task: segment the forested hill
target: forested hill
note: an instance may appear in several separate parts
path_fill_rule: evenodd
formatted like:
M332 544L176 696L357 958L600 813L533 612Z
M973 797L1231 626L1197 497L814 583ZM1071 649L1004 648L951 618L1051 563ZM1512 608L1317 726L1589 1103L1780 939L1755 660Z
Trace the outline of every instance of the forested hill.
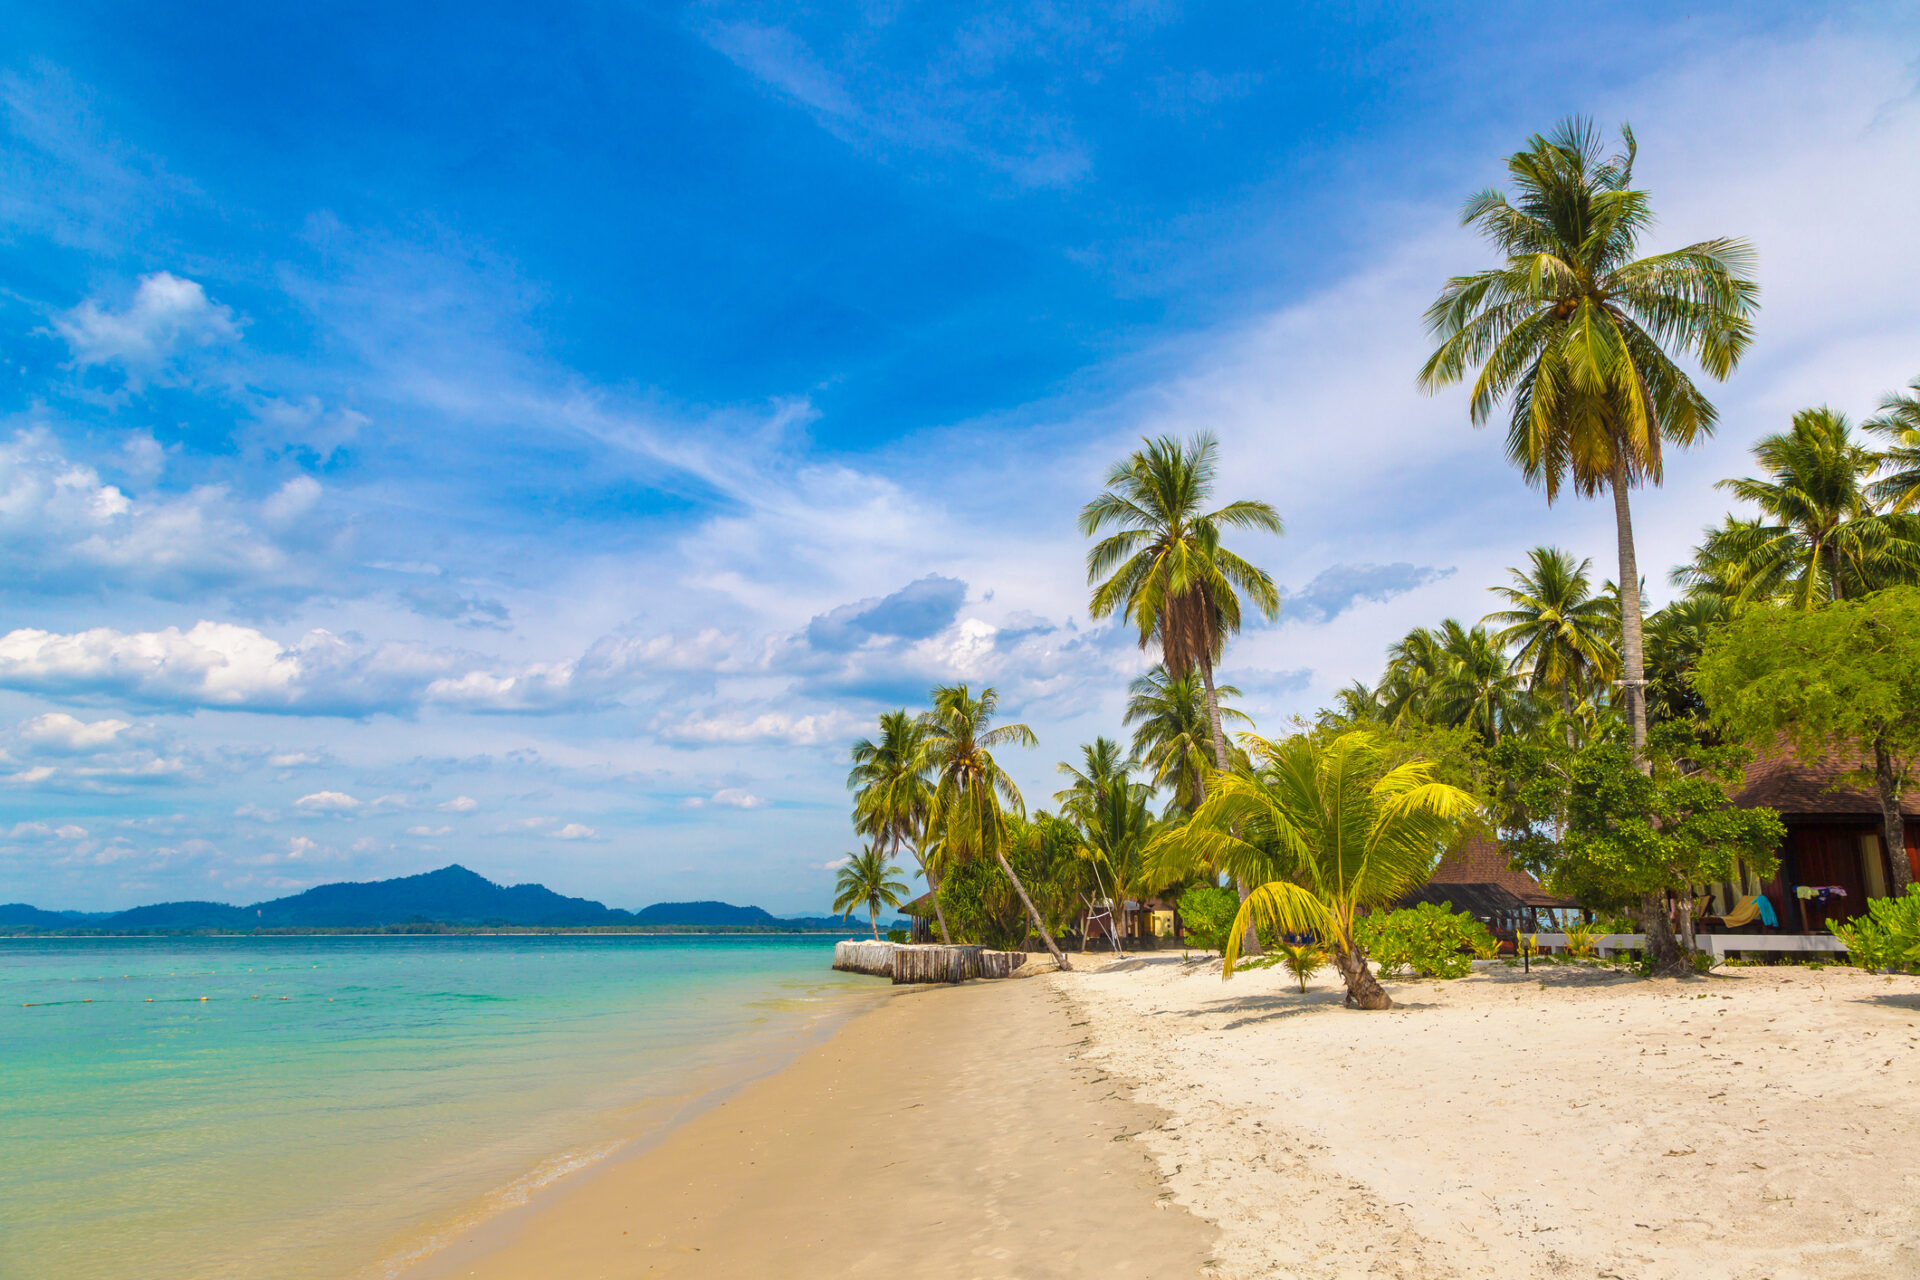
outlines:
M501 886L464 867L452 865L432 872L374 882L342 882L318 886L295 895L243 906L209 902L170 902L108 914L50 911L23 904L0 905L0 927L15 930L79 930L107 932L286 929L367 929L411 924L532 927L692 927L738 929L845 929L851 926L826 918L780 919L757 907L710 901L656 904L633 913L591 900L561 895L537 884Z

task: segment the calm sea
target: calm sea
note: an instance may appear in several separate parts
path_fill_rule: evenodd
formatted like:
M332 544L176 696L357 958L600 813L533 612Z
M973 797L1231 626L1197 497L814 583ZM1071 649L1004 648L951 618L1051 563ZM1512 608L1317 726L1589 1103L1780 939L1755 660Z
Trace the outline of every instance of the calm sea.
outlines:
M0 1276L53 1280L383 1276L471 1222L521 1202L534 1190L672 1122L706 1095L783 1062L810 1032L875 996L877 983L830 972L831 941L816 938L515 937L306 937L261 939L0 940Z

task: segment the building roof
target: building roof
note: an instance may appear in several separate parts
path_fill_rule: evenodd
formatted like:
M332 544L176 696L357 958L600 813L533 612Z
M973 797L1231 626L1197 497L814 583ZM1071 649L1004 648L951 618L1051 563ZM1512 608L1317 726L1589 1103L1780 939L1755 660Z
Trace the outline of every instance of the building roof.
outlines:
M1504 851L1495 840L1475 835L1441 859L1430 879L1430 884L1436 886L1467 885L1490 885L1502 889L1527 906L1550 908L1568 908L1576 905L1573 900L1550 893L1530 874L1512 867Z
M1499 884L1486 883L1448 882L1426 884L1408 892L1395 905L1402 908L1410 907L1422 902L1429 902L1467 913L1483 920L1503 916L1513 916L1525 911L1532 905Z
M1787 816L1829 816L1880 819L1878 797L1869 790L1833 787L1833 780L1842 773L1865 766L1861 752L1825 750L1807 760L1797 756L1784 740L1770 749L1757 754L1745 771L1744 785L1733 795L1734 803L1743 808L1770 807ZM1920 801L1910 795L1903 798L1902 809L1906 817L1920 817Z

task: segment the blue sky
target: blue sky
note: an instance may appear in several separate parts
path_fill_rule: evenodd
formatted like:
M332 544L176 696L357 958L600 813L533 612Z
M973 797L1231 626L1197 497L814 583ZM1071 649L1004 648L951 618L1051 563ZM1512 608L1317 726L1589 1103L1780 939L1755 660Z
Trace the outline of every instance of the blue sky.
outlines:
M1726 504L1711 486L1796 408L1827 402L1857 415L1920 373L1914 21L1897 7L1595 5L1306 8L1141 4L943 8L919 5L14 6L0 67L0 899L96 909L185 896L247 902L324 881L465 865L625 905L709 895L791 912L823 907L846 831L844 750L878 713L948 679L994 684L1043 745L1010 763L1035 801L1081 740L1116 730L1124 683L1145 664L1126 636L1087 619L1074 512L1140 434L1211 428L1224 442L1224 489L1279 505L1289 533L1244 547L1287 588L1288 613L1234 645L1226 673L1269 729L1378 667L1383 644L1412 624L1487 611L1486 587L1542 540L1612 563L1609 520L1587 503L1547 507L1502 465L1497 437L1469 430L1460 396L1419 397L1420 312L1445 276L1485 260L1455 215L1528 134L1573 111L1634 123L1661 218L1650 247L1739 233L1759 245L1764 312L1752 357L1717 395L1723 429L1639 502L1642 559L1654 584Z

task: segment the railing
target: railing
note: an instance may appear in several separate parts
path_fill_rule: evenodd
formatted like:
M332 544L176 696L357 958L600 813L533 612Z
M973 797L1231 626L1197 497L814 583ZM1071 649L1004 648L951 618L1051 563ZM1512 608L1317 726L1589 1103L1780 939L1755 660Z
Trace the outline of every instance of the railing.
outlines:
M1754 952L1843 954L1848 950L1839 938L1828 935L1766 935L1702 934L1695 938L1697 947L1720 959L1730 953ZM1644 934L1609 934L1594 936L1591 941L1597 955L1608 956L1627 951L1643 951L1646 946ZM1569 945L1566 933L1540 933L1534 936L1535 945L1542 951L1565 951Z

